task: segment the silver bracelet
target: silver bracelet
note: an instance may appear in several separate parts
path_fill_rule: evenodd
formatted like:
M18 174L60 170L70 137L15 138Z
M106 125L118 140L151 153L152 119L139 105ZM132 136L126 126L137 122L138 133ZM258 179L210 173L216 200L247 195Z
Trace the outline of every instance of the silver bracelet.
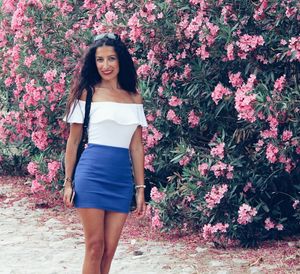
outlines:
M146 185L142 184L144 185L135 185L135 189L142 188L146 188Z

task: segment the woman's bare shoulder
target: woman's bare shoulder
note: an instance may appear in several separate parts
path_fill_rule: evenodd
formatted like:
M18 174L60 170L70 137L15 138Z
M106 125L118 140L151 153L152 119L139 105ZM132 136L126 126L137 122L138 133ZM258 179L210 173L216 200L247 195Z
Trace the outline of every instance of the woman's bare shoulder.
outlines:
M138 104L142 104L143 103L143 99L140 93L136 93L132 95L132 99L134 100L134 103Z
M80 97L80 100L85 101L86 101L87 94L87 90L85 89L84 88Z

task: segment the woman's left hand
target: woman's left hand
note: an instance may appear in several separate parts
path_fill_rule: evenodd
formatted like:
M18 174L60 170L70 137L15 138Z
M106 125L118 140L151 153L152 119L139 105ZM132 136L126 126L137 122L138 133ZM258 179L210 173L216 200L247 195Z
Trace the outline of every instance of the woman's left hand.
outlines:
M147 207L145 203L144 191L140 190L137 190L136 195L136 210L133 212L137 213L139 218L141 218L145 216L146 212L146 207Z

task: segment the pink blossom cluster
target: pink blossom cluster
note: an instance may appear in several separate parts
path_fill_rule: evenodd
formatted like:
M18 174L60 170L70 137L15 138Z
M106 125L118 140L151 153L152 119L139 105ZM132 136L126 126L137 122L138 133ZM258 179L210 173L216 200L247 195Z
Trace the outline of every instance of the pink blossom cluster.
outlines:
M182 99L179 98L175 96L171 96L171 99L170 97L168 104L169 102L169 105L174 107L182 105L182 101L183 103Z
M243 80L241 76L241 72L233 73L230 72L228 75L229 79L229 81L233 87L241 87L243 83Z
M230 95L231 93L231 91L227 88L225 88L220 82L215 88L211 95L212 98L215 103L216 104L220 103L218 102L224 97L222 96Z
M60 162L56 161L52 161L48 163L48 178L50 182L54 180L56 177L60 168Z
M164 192L160 192L157 188L158 187L152 187L151 189L150 196L153 201L157 203L160 203L163 199L164 201L164 199L166 195Z
M209 165L207 163L203 163L199 165L198 166L198 171L200 172L201 176L206 176L208 174L209 170Z
M49 143L47 134L45 130L37 130L39 131L34 131L31 136L32 140L36 146L37 147L41 150L45 150L48 146Z
M294 205L292 205L295 210L298 206L300 202L300 201L296 199L296 201L295 199L293 204Z
M234 14L232 5L227 5L223 6L221 13L222 19L223 17L224 24L226 24L227 25L229 20L236 21L237 21L237 17L235 13Z
M265 12L268 6L268 0L259 0L259 2L256 9L255 9L254 13L253 18L257 21L261 20L265 18Z
M277 91L281 92L285 88L286 82L286 76L284 73L284 75L280 77L277 79L276 80L274 84L274 90Z
M264 43L264 38L260 35L258 36L245 34L241 36L240 37L239 41L236 42L236 44L240 49L240 53L239 51L238 56L242 59L246 59L248 53L256 49L258 46L262 46Z
M292 137L293 135L292 131L288 130L284 130L282 134L282 141L287 142L285 141L289 141Z
M275 163L277 160L277 155L279 151L279 150L276 146L271 143L269 143L268 145L267 143L266 153L266 157L270 163Z
M188 123L192 129L193 128L195 127L199 124L200 118L198 115L196 115L194 110L193 110L189 112L188 117Z
M300 61L300 38L299 36L297 37L292 37L289 41L289 46L288 46L291 51L291 54L295 54L295 57L292 59L295 59L299 61Z
M214 157L220 157L218 158L223 159L224 157L224 151L225 143L223 142L224 143L220 143L215 146L216 147L211 148L210 154Z
M277 118L273 116L269 115L267 119L268 123L269 123L270 129L267 129L260 132L260 136L261 135L263 139L272 138L277 138L278 132L278 128L277 128L279 123Z
M256 102L256 95L253 93L251 93L254 87L255 82L256 80L256 76L252 74L249 78L246 84L244 84L240 87L237 90L235 96L235 107L238 112L238 117L239 119L243 119L252 123L256 121L254 105Z
M37 179L36 179L32 181L31 190L33 193L38 193L36 192L44 191L45 189L45 187L41 184L39 183Z
M210 192L205 195L205 200L209 209L213 209L217 204L219 204L224 195L228 190L228 186L227 184L223 184L218 186L213 186Z
M222 176L226 176L227 179L232 179L233 177L233 173L234 167L232 165L223 163L224 162L218 161L217 163L211 166L210 170L213 171L215 177L218 178Z
M253 208L247 204L244 203L239 207L238 214L239 215L238 220L237 220L239 224L245 225L252 222L253 218L253 217L257 215L257 211L256 208Z
M163 227L163 223L160 218L159 214L159 210L157 209L154 210L154 215L151 220L151 227L156 228L154 229L159 229Z
M287 158L285 155L281 154L278 158L278 162L283 163L285 167L285 171L289 173L291 173L291 172L296 166L296 165L292 160L291 158Z
M209 240L213 240L214 238L214 234L219 233L226 233L229 226L229 224L225 223L226 224L220 223L218 223L214 225L209 224L205 224L203 227L203 231L202 235L204 239L208 241Z
M180 165L182 166L186 166L191 160L195 153L195 151L192 147L191 149L187 149L187 154L182 157L179 162Z
M277 224L268 217L268 218L265 219L265 226L264 226L266 230L269 230L275 228L280 231L282 231L284 228L285 227L281 224Z
M154 158L155 160L155 155L153 154L147 154L146 156L145 154L145 159L144 168L150 171L154 172L155 170L153 166Z
M139 77L145 77L149 76L149 75L151 72L151 68L148 64L144 64L142 65L137 69L137 73Z
M252 190L253 185L252 187L252 182L248 181L250 182L247 182L243 189L243 193L244 191L245 193L249 191L251 188Z
M57 72L54 68L53 70L48 70L46 73L45 72L43 76L47 83L50 84L52 83L57 74Z
M167 113L167 120L171 121L175 124L177 125L181 124L181 120L180 117L177 116L174 110L170 109Z
M118 15L114 13L116 12L111 11L108 11L105 15L106 22L109 24L112 24L113 22L118 20Z
M225 58L224 61L230 61L231 61L235 59L234 52L234 43L231 43L225 46L225 47L227 54L227 60Z
M145 146L147 150L156 146L159 142L163 136L163 134L156 128L151 124L150 123L148 127L143 134L143 138L145 141Z
M34 162L29 162L28 166L27 164L27 169L29 173L29 174L34 175L37 173L38 169L38 164Z

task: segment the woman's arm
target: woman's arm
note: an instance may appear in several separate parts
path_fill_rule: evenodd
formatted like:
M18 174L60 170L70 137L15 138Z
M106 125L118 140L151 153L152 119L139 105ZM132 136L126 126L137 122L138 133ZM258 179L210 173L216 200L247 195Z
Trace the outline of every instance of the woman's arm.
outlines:
M142 130L141 126L138 126L133 135L131 141L129 148L132 161L134 177L136 186L140 186L145 184L144 181L144 148L142 140ZM144 216L146 211L146 207L144 193L144 187L140 187L136 188L136 201L137 207L136 212L137 210L138 215ZM142 98L140 95L136 95L134 99L135 103L142 103Z
M64 192L64 202L68 208L72 206L71 200L72 192L72 179L73 171L75 166L78 147L79 143L80 143L83 129L83 124L76 123L72 123L70 126L70 131L66 146L65 159L65 171ZM86 91L84 91L80 99L85 101L86 99Z

